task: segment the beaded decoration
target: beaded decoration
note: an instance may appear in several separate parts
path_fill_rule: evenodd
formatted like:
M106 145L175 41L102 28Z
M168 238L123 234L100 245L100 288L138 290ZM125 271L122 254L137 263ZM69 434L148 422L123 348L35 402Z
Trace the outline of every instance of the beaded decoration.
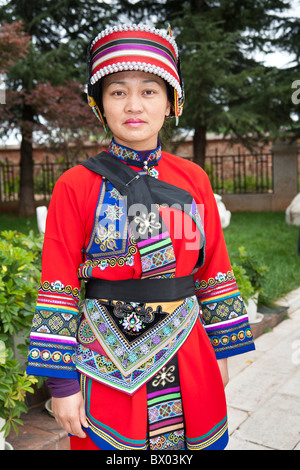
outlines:
M106 134L108 133L107 130L106 124L101 112L93 97L89 96L88 97L88 103L91 108L96 116L100 121Z
M170 116L174 116L178 119L182 112L184 97L184 93L180 67L180 60L177 46L169 26L169 33L147 25L120 25L108 28L98 34L91 42L89 52L89 81L88 85L89 103L97 116L103 124L104 120L99 109L91 95L92 86L104 77L110 74L123 71L140 71L152 73L164 79L174 90L174 101Z

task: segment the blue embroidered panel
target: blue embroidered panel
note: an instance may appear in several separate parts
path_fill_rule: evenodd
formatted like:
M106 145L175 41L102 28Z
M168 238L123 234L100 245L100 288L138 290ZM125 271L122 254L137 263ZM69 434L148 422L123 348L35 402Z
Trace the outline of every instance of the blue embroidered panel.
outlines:
M104 181L101 187L96 211L94 224L90 240L86 250L87 254L95 258L111 255L120 255L125 253L127 249L128 225L126 201L111 183Z

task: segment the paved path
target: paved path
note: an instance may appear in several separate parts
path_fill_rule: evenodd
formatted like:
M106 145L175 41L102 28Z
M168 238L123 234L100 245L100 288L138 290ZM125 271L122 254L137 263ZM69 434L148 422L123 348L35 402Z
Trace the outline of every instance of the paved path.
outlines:
M255 340L256 350L242 355L229 358L230 381L226 389L228 412L230 440L226 450L265 450L269 449L284 450L300 450L300 287L279 302L289 306L288 313L289 318L280 323L270 332L264 334Z

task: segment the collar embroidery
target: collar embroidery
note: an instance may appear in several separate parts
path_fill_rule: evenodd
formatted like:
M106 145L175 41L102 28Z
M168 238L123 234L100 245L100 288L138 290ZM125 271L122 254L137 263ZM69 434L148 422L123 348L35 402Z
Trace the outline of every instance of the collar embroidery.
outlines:
M160 142L157 148L149 152L149 153L144 160L139 152L129 148L116 143L113 138L108 148L108 152L112 155L120 159L129 165L132 164L147 170L151 167L157 165L161 157L161 147Z

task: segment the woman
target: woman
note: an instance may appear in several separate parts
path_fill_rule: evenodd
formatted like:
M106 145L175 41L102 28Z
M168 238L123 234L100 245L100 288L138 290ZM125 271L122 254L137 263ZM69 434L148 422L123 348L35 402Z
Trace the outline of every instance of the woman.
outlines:
M105 30L92 41L89 50L89 103L104 126L108 126L114 136L107 151L67 171L57 182L49 208L43 253L42 278L31 335L28 373L47 376L52 393L52 406L57 420L71 435L71 449L109 449L192 450L225 448L228 438L224 388L228 380L227 357L251 350L254 346L246 312L231 269L212 189L204 171L195 164L162 151L157 137L166 117L180 117L183 104L183 90L177 46L171 35L147 26L125 25ZM81 280L85 280L85 300L79 305Z

